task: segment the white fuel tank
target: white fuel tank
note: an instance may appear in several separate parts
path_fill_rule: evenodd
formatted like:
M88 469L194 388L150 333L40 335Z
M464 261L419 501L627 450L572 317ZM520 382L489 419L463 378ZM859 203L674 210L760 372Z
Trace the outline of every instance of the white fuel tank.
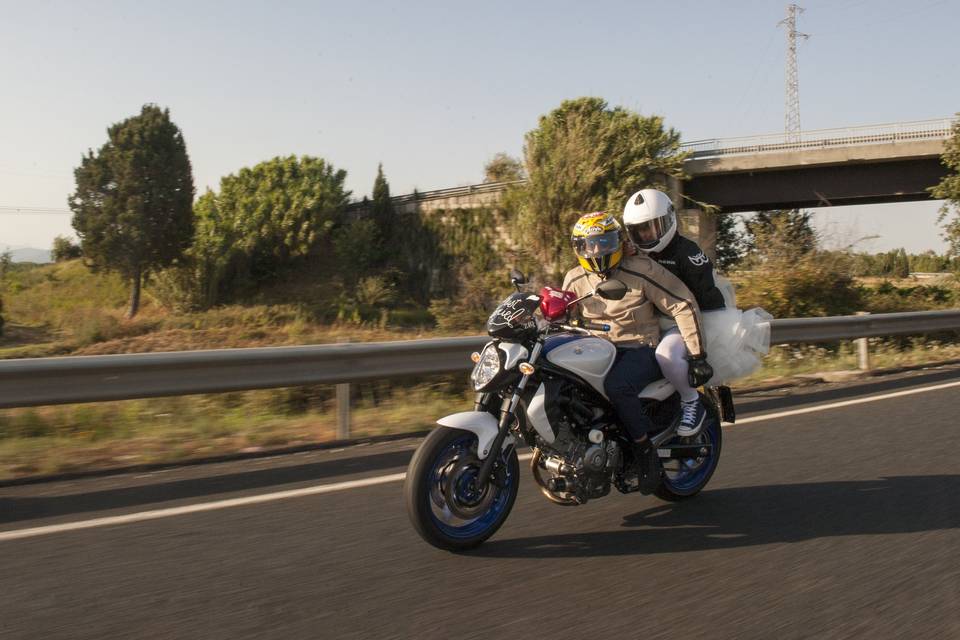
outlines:
M614 362L616 355L616 349L611 342L600 338L592 337L583 337L566 342L549 350L546 356L548 361L578 375L605 397L604 380Z

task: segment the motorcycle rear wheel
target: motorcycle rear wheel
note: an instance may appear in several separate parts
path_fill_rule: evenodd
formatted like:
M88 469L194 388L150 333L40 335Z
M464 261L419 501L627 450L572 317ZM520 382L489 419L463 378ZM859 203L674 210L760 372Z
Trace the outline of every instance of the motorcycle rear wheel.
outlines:
M722 431L718 410L708 399L701 397L707 409L706 423L696 436L681 439L685 442L711 445L711 452L709 456L670 461L669 469L665 464L665 472L660 485L653 493L660 499L673 502L685 500L694 497L706 486L716 469L720 457L722 441Z
M435 547L452 551L462 551L479 546L502 526L514 504L519 489L519 463L515 449L511 449L509 456L502 460L502 469L482 490L478 490L473 482L482 462L477 456L477 438L475 434L459 429L440 427L429 434L417 450L408 467L404 488L405 505L413 527L424 540Z

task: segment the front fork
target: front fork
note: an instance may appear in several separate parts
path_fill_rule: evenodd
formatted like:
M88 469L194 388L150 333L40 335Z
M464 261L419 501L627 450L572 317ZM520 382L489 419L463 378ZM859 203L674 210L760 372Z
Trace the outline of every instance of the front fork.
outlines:
M477 478L478 487L482 488L486 486L489 481L494 469L500 458L500 451L504 441L515 421L515 413L519 404L522 393L530 378L530 373L524 373L511 398L504 398L501 407L501 414L498 425L498 433L491 445L489 453L482 463ZM538 339L527 362L532 365L536 363L543 348L543 342Z

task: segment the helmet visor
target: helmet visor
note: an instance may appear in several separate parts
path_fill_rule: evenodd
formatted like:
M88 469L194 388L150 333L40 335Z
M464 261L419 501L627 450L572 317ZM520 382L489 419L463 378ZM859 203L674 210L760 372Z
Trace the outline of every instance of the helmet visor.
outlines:
M620 247L619 233L615 229L602 234L587 236L576 236L572 238L573 249L578 257L586 259L592 259L614 254Z
M631 241L641 249L650 249L656 246L659 242L673 226L674 220L674 215L672 212L654 219L639 223L625 225L627 234Z

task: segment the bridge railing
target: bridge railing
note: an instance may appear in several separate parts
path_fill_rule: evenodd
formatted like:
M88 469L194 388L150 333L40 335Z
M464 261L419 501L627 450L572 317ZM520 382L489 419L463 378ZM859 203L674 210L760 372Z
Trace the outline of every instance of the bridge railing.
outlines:
M464 371L473 366L467 355L485 344L486 336L390 342L213 350L177 352L0 360L0 408L35 406L234 391L318 384L344 384L370 380ZM960 329L960 310L918 312L814 318L780 319L772 321L772 343L820 342Z
M794 133L782 133L686 142L681 145L682 150L691 152L691 158L701 158L732 155L805 150L868 144L873 144L936 139L945 139L950 136L954 120L950 118L843 128L805 131Z
M426 191L392 197L391 201L395 206L415 202L477 195L487 193L499 193L514 185L525 184L525 180L492 182ZM347 210L363 209L369 203L355 202L347 205Z

